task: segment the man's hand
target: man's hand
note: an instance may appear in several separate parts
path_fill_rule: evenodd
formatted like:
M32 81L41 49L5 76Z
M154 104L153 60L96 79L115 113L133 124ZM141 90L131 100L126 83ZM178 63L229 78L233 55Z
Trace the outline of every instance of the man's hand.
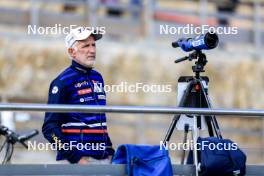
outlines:
M79 160L78 164L85 165L86 164L90 164L90 162L89 157L83 157ZM110 157L109 155L107 159L109 160L109 163L111 163L112 159L113 156L111 154ZM99 162L101 160L95 160ZM94 163L94 161L91 162Z
M81 158L78 163L78 164L82 164L82 165L90 163L86 160L88 159L82 158Z

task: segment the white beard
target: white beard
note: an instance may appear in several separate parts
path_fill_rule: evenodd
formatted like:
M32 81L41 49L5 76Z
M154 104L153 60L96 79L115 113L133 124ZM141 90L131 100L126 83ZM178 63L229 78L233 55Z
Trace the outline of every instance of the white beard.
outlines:
M91 62L90 63L88 66L88 68L93 68L96 62L96 60L95 60Z

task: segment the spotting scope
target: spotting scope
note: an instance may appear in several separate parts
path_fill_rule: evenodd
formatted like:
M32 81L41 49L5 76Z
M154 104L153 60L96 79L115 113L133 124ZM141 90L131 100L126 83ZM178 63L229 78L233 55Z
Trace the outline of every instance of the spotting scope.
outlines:
M194 50L198 51L203 50L209 50L215 48L218 44L219 41L218 36L216 33L208 32L206 34L202 34L194 38L182 38L174 42L172 42L172 47L176 48L179 47L183 50L187 52Z

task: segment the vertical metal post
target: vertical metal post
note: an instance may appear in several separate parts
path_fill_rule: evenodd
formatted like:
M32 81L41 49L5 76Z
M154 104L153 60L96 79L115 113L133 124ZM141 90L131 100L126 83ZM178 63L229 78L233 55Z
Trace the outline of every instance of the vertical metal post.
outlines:
M97 9L98 1L96 0L86 0L87 7L87 11L89 12L85 13L88 15L88 23L90 27L96 27L97 25Z
M261 119L262 123L262 147L264 144L264 119ZM264 151L262 150L260 154L263 159L264 157Z
M261 35L261 8L260 1L254 1L254 13L255 11L254 16L254 38L255 54L256 58L259 58L260 57L261 43L262 36Z
M193 148L194 164L195 164L196 176L198 176L198 170L199 172L198 163L198 156L197 145L197 141L199 134L199 129L197 127L198 123L197 125L197 117L195 114L193 117L194 122L193 127L193 146L194 144Z
M154 37L154 18L155 4L155 0L147 0L145 5L144 16L145 32L147 40L152 40Z
M207 16L208 4L208 0L200 0L200 4L199 2L200 6L199 10L200 20L200 24L202 25L207 23Z
M31 0L30 3L31 3L30 16L30 23L32 27L35 26L37 27L39 24L39 9L38 4L39 6L38 1L40 0Z
M137 142L141 144L146 143L145 132L146 134L145 121L145 115L143 115L142 118L138 118L136 122L136 127L137 135L138 137Z

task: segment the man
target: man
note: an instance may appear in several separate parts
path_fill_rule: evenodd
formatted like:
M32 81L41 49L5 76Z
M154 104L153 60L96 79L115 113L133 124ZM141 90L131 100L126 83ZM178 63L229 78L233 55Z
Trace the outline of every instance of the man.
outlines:
M78 113L74 112L70 113L56 113L46 112L42 131L46 139L51 143L56 143L58 151L57 156L57 160L67 160L71 163L77 163L81 164L92 163L110 163L111 156L114 154L111 141L107 133L106 118L105 113ZM48 104L70 104L93 105L106 105L106 96L103 88L104 84L102 76L96 71L93 68L95 62L96 52L96 48L95 41L102 38L102 34L97 34L86 28L80 27L72 30L65 38L66 45L69 57L72 59L72 64L53 80L50 86L49 93ZM70 148L65 148L66 145Z

